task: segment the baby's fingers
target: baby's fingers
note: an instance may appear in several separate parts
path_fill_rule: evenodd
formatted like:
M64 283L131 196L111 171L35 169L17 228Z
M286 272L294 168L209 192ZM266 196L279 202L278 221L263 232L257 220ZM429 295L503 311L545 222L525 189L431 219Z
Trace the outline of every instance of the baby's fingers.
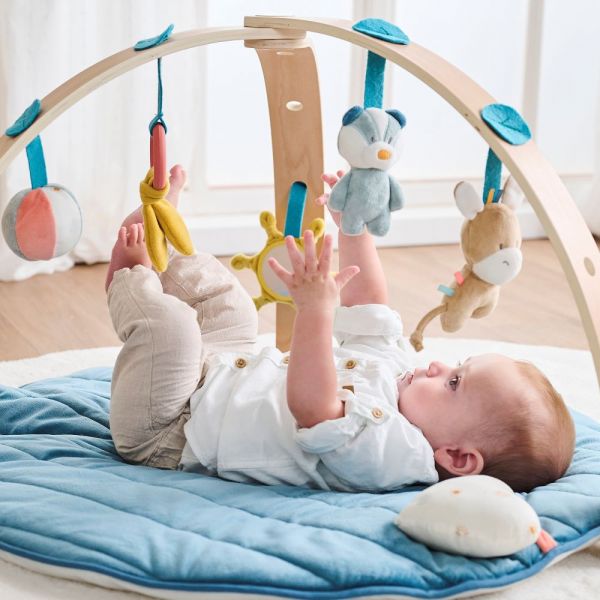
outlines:
M340 290L355 276L360 272L360 268L357 266L348 266L338 273L335 277L335 281L337 285L339 290Z
M324 193L324 194L316 198L315 201L317 205L322 206L326 205L329 199L329 195L328 193Z
M305 270L305 259L303 255L299 250L296 244L294 236L289 235L285 237L285 243L286 247L294 272L298 274L304 274Z
M288 287L290 286L293 280L293 275L288 271L274 258L270 257L267 262L270 267L278 278Z
M323 173L321 176L322 181L323 181L331 188L333 188L338 181L338 176L331 174Z
M325 235L319 259L318 269L320 273L326 276L330 273L330 266L332 257L333 239L331 234Z

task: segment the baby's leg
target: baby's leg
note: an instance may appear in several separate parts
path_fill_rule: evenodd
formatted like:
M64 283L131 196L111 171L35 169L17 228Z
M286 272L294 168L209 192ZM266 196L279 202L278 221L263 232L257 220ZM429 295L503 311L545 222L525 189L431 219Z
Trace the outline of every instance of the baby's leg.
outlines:
M257 312L254 303L237 278L213 256L205 253L198 253L193 256L184 256L174 253L170 259L168 269L159 276L165 293L175 296L196 310L199 327L202 333L204 351L214 352L232 350L251 351L256 339L258 324Z
M202 341L194 310L173 296L164 293L157 274L143 264L134 264L143 254L143 228L138 222L120 230L116 255L121 261L114 261L114 276L108 291L109 310L116 332L124 343L115 365L112 382L110 424L114 442L121 456L128 461L163 468L177 468L185 441L183 427L189 418L189 399L198 385L202 364ZM128 238L123 233L130 233Z

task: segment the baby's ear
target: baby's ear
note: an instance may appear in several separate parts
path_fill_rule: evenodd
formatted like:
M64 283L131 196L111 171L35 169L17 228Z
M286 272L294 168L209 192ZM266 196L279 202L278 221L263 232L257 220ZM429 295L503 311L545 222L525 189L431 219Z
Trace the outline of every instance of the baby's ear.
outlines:
M456 205L459 210L467 220L471 220L475 218L476 215L484 209L484 205L481 199L472 185L464 181L458 183L454 189L454 194Z
M501 203L516 211L522 204L524 199L524 195L518 184L511 175L509 176L504 186L501 198Z
M434 451L434 458L436 463L454 476L475 475L482 473L484 465L484 460L482 455L476 448L463 448L455 446L442 446Z

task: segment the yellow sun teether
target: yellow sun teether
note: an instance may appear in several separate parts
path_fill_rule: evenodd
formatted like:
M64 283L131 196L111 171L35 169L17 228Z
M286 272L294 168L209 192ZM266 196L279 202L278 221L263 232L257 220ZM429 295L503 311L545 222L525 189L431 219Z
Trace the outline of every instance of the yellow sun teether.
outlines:
M285 245L285 235L277 229L275 216L266 210L260 214L260 223L267 235L267 240L262 250L257 254L253 256L238 254L231 259L231 266L237 270L248 268L254 271L258 280L261 290L261 295L253 298L257 311L266 304L276 302L293 305L293 301L287 289L268 265L268 258L273 257L288 271L292 271L291 263L289 259ZM325 227L324 219L315 218L308 228L313 231L316 242L322 237ZM303 251L304 247L302 238L295 238L296 245Z

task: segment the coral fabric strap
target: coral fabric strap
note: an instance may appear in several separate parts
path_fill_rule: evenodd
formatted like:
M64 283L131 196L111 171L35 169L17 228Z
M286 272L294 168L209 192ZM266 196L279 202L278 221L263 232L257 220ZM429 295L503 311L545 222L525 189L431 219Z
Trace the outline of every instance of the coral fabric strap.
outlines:
M162 123L157 123L154 127L152 131L150 143L150 164L154 171L154 176L153 187L158 190L163 189L167 183L168 185L167 176L166 143L166 130Z
M152 167L148 172L145 179L140 184L140 195L143 208L142 210L147 250L153 265L157 271L162 272L166 270L168 263L167 239L179 253L186 255L192 255L194 251L193 245L185 223L173 205L168 202L165 198L169 190L169 182L167 181L164 187L158 190L153 187L154 174Z
M157 113L150 123L149 128L151 137L150 146L150 163L154 170L154 180L153 187L158 190L163 189L167 181L166 168L166 139L167 127L163 117L163 92L161 66L162 66L162 58L157 59L158 83L158 100Z

